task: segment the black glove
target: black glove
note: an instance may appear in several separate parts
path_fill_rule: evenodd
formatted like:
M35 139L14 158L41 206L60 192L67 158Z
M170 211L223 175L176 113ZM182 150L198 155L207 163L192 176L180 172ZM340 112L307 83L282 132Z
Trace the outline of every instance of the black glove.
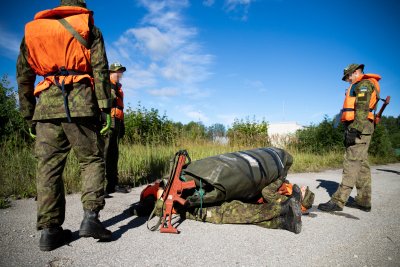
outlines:
M361 134L362 133L353 128L349 128L351 129L346 129L345 132L344 144L346 148L347 148L356 144L356 138L360 138Z

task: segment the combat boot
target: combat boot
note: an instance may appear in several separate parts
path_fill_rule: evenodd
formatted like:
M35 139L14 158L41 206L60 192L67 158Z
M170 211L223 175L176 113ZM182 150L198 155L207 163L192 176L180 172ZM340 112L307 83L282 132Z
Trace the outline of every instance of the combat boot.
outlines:
M294 233L299 234L301 231L302 226L301 215L302 215L301 210L301 205L299 201L298 201L294 198L290 198L282 204L281 215L280 219L280 223L282 228Z
M291 196L299 202L301 202L302 198L301 190L299 186L296 184L294 184L292 188L292 194Z
M45 228L41 231L41 235L39 243L39 247L41 251L51 251L57 248L69 243L70 242L72 238L72 234L70 230L65 230L64 231L62 227L55 227L51 228Z
M107 230L100 221L99 218L99 213L95 211L88 210L84 210L84 217L80 227L79 234L80 237L93 237L94 239L98 239L104 241L110 241L112 237L112 235L111 231Z
M360 205L355 201L351 201L353 202L347 202L345 206L347 207L359 209L366 212L370 212L371 210L371 206L369 207L364 206Z
M319 204L317 208L323 211L331 212L336 211L342 211L343 209L334 202L331 200L327 201L329 202Z

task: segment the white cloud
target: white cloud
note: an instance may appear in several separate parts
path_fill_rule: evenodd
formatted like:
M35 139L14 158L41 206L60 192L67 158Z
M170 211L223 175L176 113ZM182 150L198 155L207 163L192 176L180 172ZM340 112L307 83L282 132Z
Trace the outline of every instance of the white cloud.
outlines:
M204 0L203 3L203 5L209 7L214 5L215 1L216 0Z
M185 24L182 11L189 6L189 1L185 0L166 0L162 1L144 0L138 1L148 12L141 21L138 27L127 29L123 35L115 42L111 44L107 51L110 61L119 61L127 67L131 72L127 71L124 77L130 76L130 79L125 79L124 83L129 82L128 87L139 89L147 89L148 93L158 96L165 96L173 92L167 92L165 88L174 88L179 91L184 95L194 97L198 95L196 89L199 83L207 79L211 74L209 67L213 60L213 56L203 52L203 48L196 39L198 34L197 29Z
M240 17L238 18L242 20L245 21L248 19L249 6L250 8L251 3L255 1L256 0L225 0L223 8L226 12L232 14L232 13Z
M169 97L178 95L179 91L177 88L170 88L166 87L164 88L158 89L154 89L148 90L149 94L156 96Z
M21 37L20 37L13 33L11 33L7 31L0 26L0 54L1 54L11 59L16 59L19 53L19 49L21 41Z
M185 115L191 120L196 121L200 121L204 123L206 123L210 120L209 119L200 109L193 105L180 105L175 107L179 112Z
M267 90L263 82L258 80L246 80L245 83L246 87L249 87L250 90L255 90L261 93L263 93L267 91Z
M196 121L200 121L204 123L207 123L209 120L207 116L205 115L200 111L189 111L187 114L188 117L191 118Z
M229 126L233 124L234 120L238 118L239 117L235 114L220 114L218 115L217 116L218 120L221 120L222 122L222 124L227 125Z

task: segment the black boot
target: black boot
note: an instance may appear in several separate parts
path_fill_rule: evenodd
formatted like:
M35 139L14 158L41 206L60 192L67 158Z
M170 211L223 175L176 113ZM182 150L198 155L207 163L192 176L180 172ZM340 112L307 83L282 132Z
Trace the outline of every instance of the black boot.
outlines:
M299 234L301 231L302 226L301 215L302 215L301 210L301 204L294 198L290 198L290 199L283 203L282 206L281 214L282 216L280 218L281 222L281 226L282 228L294 233Z
M367 207L359 205L356 201L351 201L353 202L347 202L345 206L347 207L359 209L366 212L370 212L371 211L371 207Z
M329 202L319 204L317 208L323 211L331 212L336 211L342 211L343 209L334 202L331 200L327 201Z
M84 210L84 217L80 227L79 234L80 237L93 237L94 239L98 239L104 241L110 241L112 237L112 233L103 226L99 219L99 217L98 212L89 210Z
M72 234L70 230L63 230L62 227L55 227L53 228L44 228L41 232L41 237L39 243L39 247L41 251L50 251L69 243L70 242L72 238Z
M296 184L294 184L292 188L292 194L291 196L297 200L297 201L301 203L302 198L301 191L300 187Z

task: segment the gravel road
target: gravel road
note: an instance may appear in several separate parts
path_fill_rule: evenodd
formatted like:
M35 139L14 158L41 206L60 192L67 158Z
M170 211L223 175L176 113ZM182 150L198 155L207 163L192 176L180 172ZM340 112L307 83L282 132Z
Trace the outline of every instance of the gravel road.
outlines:
M329 213L320 212L315 208L319 203L328 201L341 179L341 169L324 171L319 173L307 173L291 174L287 177L291 182L309 186L316 195L314 205L309 216L303 216L303 231L298 235L282 230L272 230L250 225L215 225L187 220L180 223L178 227L181 233L177 235L149 231L146 226L146 219L130 215L129 211L130 205L138 201L142 187L135 188L128 194L115 193L113 198L107 199L106 207L101 213L101 219L109 229L113 231L114 240L108 243L98 242L91 238L78 238L78 232L83 213L79 194L67 195L67 209L64 227L72 230L74 239L69 245L50 252L41 252L38 247L40 233L35 230L36 206L34 199L29 199L13 201L11 207L0 211L0 266L200 266L380 266L400 266L400 163L372 167L373 190L372 211L366 212L346 207L343 212ZM355 189L351 194L355 197Z

